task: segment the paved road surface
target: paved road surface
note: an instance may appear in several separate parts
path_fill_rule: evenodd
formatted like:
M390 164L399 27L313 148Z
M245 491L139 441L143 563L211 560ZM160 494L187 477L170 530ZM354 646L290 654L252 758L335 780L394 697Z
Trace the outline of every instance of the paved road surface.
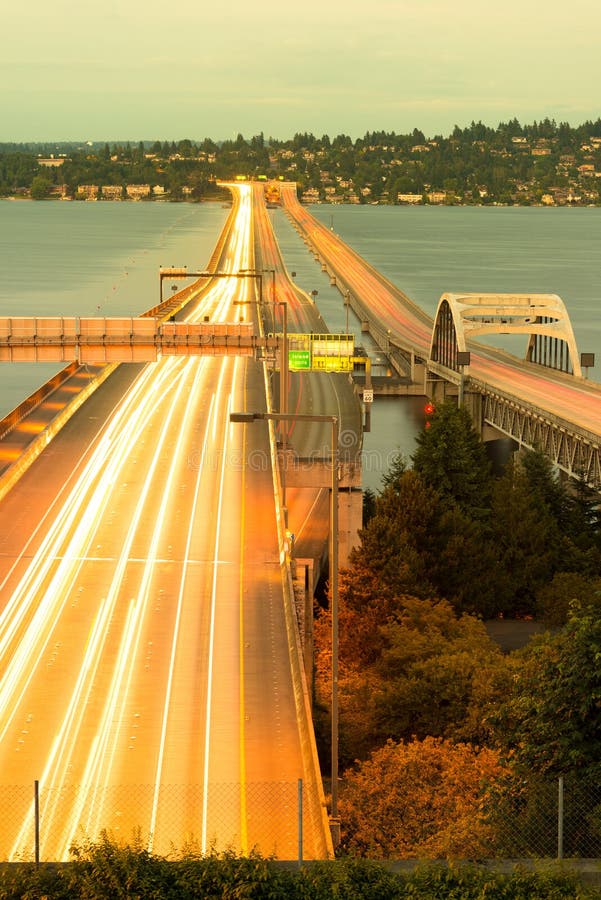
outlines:
M19 791L21 814L0 821L0 859L32 855L31 787L38 778L42 788L42 859L65 859L71 843L104 828L127 841L138 826L149 847L160 852L192 842L201 850L252 847L287 858L297 857L297 780L303 778L306 792L305 855L321 857L328 851L316 774L307 759L290 654L271 468L247 465L248 458L271 460L267 433L230 424L229 410L266 406L263 365L239 358L167 359L140 369L122 366L65 428L0 505L0 792ZM246 299L254 285L244 279L215 279L193 314L218 320L233 319L232 299ZM236 223L222 264L232 271L251 266L251 192L240 188ZM100 424L112 406L107 426Z

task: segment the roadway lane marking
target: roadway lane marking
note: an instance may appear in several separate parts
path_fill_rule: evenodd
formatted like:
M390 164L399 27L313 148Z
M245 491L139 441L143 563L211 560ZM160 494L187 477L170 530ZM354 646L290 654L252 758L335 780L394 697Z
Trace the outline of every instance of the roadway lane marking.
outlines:
M217 575L218 567L214 564L211 594L208 662L207 669L207 697L205 715L205 738L203 784L202 813L202 829L201 852L207 854L208 827L207 818L208 814L209 760L212 707L214 652L215 648L215 630L217 587ZM219 494L215 534L214 557L218 556L226 466L228 429L224 434L224 443L219 484ZM225 421L229 421L229 416L231 409L231 394L227 401Z
M178 596L176 620L174 624L167 685L165 693L159 750L157 759L153 801L149 832L149 849L152 853L154 839L156 834L160 789L162 781L162 774L167 736L168 721L172 694L177 650L183 606L185 599L186 573L186 566L184 566ZM186 560L191 545L196 517L196 511L198 506L207 446L207 427L202 447L202 454L197 476L194 492L194 496L186 543ZM215 396L213 393L206 419L208 423L215 410ZM189 407L192 405L191 401L194 392L190 391ZM200 378L198 374L195 380L195 387Z
M247 808L246 786L245 733L245 694L244 643L244 542L246 523L245 517L246 513L246 467L244 463L246 456L246 427L243 428L241 487L241 520L240 543L239 588L239 700L240 708L239 712L240 774L241 790L240 794L241 848L243 855L248 855ZM247 381L245 377L244 384L244 399L243 410L247 409L246 385Z
M186 557L172 557L164 558L149 556L145 557L127 557L127 563L137 563L145 565L149 563L158 564L169 564L204 565L208 562L215 565L222 566L234 565L234 560L216 560L208 557L197 559L190 559ZM101 557L95 556L61 555L48 555L46 559L57 561L65 560L69 561L106 563L104 562L113 563L122 557L106 556Z

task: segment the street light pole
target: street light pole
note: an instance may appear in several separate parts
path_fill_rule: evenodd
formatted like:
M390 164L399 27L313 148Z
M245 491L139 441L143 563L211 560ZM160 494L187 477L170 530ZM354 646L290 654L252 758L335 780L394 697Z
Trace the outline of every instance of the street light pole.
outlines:
M287 470L288 430L287 420L288 406L289 355L288 350L287 319L287 301L278 301L283 310L283 336L280 363L280 414L282 418L281 442L282 446L282 466L281 470L282 484L282 498L285 527L288 528L288 513L286 491Z
M282 351L280 369L280 413L285 416L288 412L288 382L289 378L288 374L289 366L288 341L288 330L287 326L288 312L288 306L287 301L278 301L278 305L283 308L283 334ZM283 434L285 447L287 436L287 429L284 429Z
M458 391L458 407L461 408L464 403L465 373L464 368L470 365L471 359L471 355L470 351L457 351L457 364L460 375L460 379Z
M350 290L347 290L345 294L346 318L346 329L345 333L348 335L349 331L349 317L350 295Z
M237 273L237 277L246 277L257 278L259 285L259 303L261 307L263 300L263 294L262 281L263 279L262 270L252 269L242 269Z
M262 270L268 273L270 272L272 277L272 301L274 305L274 314L275 312L276 293L275 280L275 273L276 275L275 269L268 269Z
M283 308L283 344L281 353L280 370L280 414L286 414L288 410L287 400L288 396L289 369L288 352L287 327L287 301L277 301L276 296L276 272L275 268L264 268L260 270L263 273L271 275L271 299L273 310L273 330L275 334L277 326L276 315L276 308L278 305ZM282 430L282 442L284 449L287 442L287 431Z
M318 414L231 412L230 422L251 423L256 420L291 421L304 421L320 423L328 422L332 425L331 442L330 530L329 548L331 609L332 621L331 633L332 651L331 684L331 799L330 824L334 845L338 846L340 839L340 821L338 813L338 761L339 745L338 741L339 721L338 690L339 667L338 662L339 627L338 592L338 510L339 422L338 417Z

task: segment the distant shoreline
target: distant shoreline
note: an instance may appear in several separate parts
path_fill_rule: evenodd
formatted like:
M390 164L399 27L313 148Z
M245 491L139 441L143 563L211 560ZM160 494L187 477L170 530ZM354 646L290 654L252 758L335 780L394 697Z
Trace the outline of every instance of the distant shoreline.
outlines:
M536 203L507 203L495 202L487 204L481 203L386 203L382 202L358 204L349 202L343 203L339 202L331 203L325 200L301 204L307 207L322 206L334 208L339 207L350 207L415 208L459 208L492 209L496 208L553 209L596 209L601 208L601 203L556 203L552 204ZM114 199L79 199L72 197L48 197L40 199L24 196L7 196L0 197L0 201L43 203L51 202L83 204L129 204L133 203L142 204L153 204L157 203L198 205L203 204L218 204L228 207L232 205L222 198L178 199L171 199L166 197L143 199L126 198Z

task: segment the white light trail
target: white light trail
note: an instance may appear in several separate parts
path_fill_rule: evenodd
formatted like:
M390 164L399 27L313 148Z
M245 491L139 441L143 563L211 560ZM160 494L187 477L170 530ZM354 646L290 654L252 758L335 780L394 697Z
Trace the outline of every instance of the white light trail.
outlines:
M243 368L238 358L171 358L146 366L118 406L63 500L0 615L0 757L13 761L7 743L31 703L64 620L77 622L70 655L60 661L72 677L68 695L51 697L53 729L39 774L40 785L49 792L42 807L48 854L64 859L80 828L92 835L105 825L107 789L119 782L127 723L124 717L136 688L143 651L143 633L153 609L157 563L166 555L159 553L178 489L178 470L195 439L202 448L189 499L190 519L179 534L177 600L166 641L164 680L157 688L161 721L148 752L155 778L148 819L152 848L159 817L159 798L169 734L178 642L181 638L193 543L199 524L203 484L210 484L217 497L211 520L203 524L203 541L211 534L211 573L204 750L199 780L204 778L202 812L203 846L206 850L216 612L219 567L224 561L224 498L228 474L229 412L240 393ZM215 278L191 320L209 315L214 322L232 320L234 298L245 303L252 286L249 278ZM232 273L252 268L250 187L240 188L235 232L221 266ZM18 857L30 840L30 819L25 819L11 837L12 855ZM80 792L65 815L64 794L76 784ZM133 449L143 462L136 470L132 461ZM24 566L24 556L11 568L11 574ZM81 585L89 578L90 586L80 599ZM110 524L115 513L118 518L114 537ZM217 479L210 466L220 459ZM76 619L67 619L78 602Z

